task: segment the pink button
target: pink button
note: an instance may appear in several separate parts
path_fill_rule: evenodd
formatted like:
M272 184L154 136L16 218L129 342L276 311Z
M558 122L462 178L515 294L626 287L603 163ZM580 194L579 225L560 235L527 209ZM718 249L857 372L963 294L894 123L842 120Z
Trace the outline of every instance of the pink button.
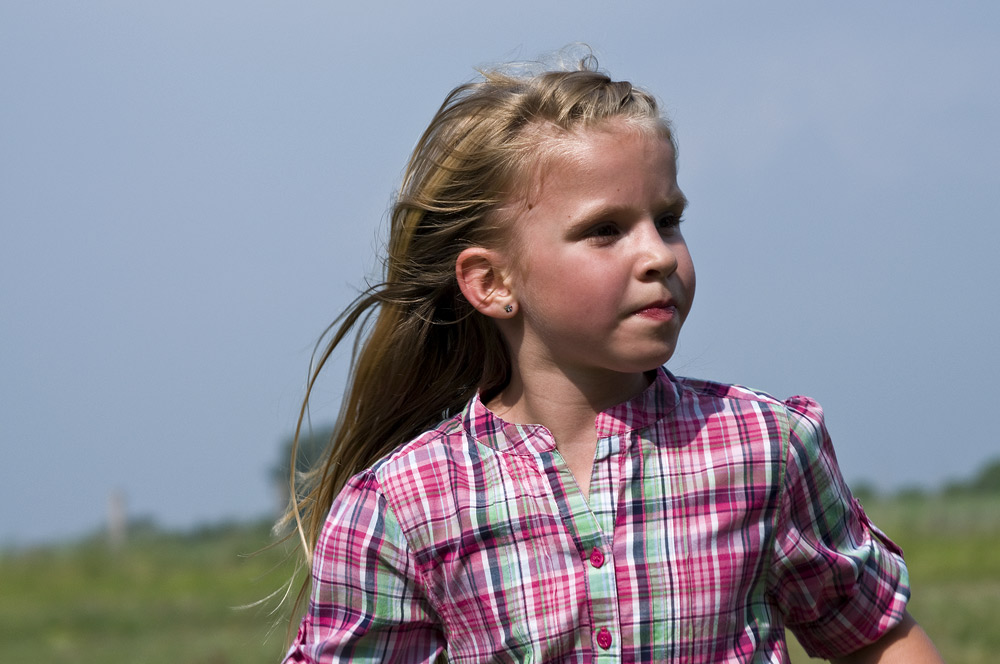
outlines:
M599 549L595 547L592 551L590 557L590 561L593 567L600 568L604 564L605 558L603 553Z
M612 637L610 631L606 628L602 627L597 633L596 638L598 644L602 649L606 650L610 648L612 644Z

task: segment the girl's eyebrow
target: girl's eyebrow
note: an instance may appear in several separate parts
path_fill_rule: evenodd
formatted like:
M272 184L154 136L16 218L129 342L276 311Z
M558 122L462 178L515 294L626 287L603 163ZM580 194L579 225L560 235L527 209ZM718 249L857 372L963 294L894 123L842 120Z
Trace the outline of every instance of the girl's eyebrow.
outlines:
M688 207L689 203L688 199L682 192L678 191L678 195L665 201L665 204L662 209L666 210L675 211L679 213L684 211Z

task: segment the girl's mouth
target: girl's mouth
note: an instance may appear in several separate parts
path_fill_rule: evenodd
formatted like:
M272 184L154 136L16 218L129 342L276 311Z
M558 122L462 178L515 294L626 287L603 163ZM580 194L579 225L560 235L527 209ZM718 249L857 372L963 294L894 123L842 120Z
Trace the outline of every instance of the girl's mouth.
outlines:
M677 307L671 303L655 303L655 304L645 307L636 311L634 315L653 320L662 321L667 321L675 318L677 314Z

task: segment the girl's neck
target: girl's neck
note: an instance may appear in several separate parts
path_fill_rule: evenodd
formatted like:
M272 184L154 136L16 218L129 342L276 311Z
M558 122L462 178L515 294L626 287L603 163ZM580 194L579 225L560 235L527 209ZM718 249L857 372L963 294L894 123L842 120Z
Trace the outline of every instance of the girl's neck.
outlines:
M508 422L522 424L542 424L553 434L559 447L574 440L596 440L595 420L600 412L640 394L650 383L645 374L623 374L610 372L597 375L590 373L573 375L561 370L521 372L515 366L509 385L487 404L492 411Z
M526 374L514 368L511 381L505 389L487 404L492 411L507 422L523 424L540 424L546 427L555 439L556 448L567 464L585 498L589 498L589 488L598 438L595 423L598 413L641 393L650 383L644 374L623 374L570 376L563 371L534 371Z

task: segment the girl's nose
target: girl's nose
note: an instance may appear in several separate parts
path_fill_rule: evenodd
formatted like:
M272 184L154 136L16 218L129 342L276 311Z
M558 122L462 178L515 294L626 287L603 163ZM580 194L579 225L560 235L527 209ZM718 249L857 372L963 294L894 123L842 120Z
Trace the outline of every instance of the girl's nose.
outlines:
M678 263L677 257L668 237L664 237L653 225L653 233L644 234L640 256L637 266L640 278L647 279L657 279L670 275L676 270Z

